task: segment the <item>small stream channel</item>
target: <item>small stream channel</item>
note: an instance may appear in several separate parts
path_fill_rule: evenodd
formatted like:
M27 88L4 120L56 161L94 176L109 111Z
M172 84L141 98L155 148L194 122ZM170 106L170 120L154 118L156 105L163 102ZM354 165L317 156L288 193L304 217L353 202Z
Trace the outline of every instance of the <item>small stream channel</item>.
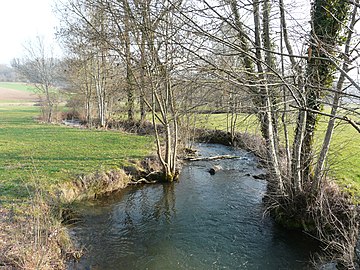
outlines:
M249 176L264 173L257 165L256 158L250 153L219 145L202 144L197 146L202 156L227 155L234 155L242 157L234 160L202 161L189 162L183 167L179 182L171 184L161 184L129 187L113 196L91 203L82 204L79 209L82 216L82 222L71 228L72 233L87 250L87 254L78 263L69 265L70 269L183 269L311 269L309 262L311 253L317 250L317 243L298 232L287 231L275 225L271 219L263 216L262 198L266 190L266 182ZM212 165L221 165L224 169L213 175L208 174L208 170Z

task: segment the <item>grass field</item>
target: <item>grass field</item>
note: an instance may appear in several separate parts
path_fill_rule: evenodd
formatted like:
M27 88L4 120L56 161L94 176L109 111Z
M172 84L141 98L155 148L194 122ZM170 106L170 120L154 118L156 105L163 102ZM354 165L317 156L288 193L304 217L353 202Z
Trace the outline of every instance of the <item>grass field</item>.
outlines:
M33 86L29 85L25 83L20 83L4 82L0 82L0 88L2 88L18 90L32 93L36 92L36 88Z
M33 120L39 113L39 107L10 106L0 107L0 200L11 200L28 196L26 185L30 178L35 178L45 187L64 181L68 181L78 174L85 174L100 170L106 170L122 166L130 159L140 159L149 154L153 149L153 138L149 136L139 136L112 131L89 130L72 128L56 125L40 124Z
M0 198L14 197L15 195L26 196L27 191L23 188L29 176L39 178L45 183L57 183L69 179L75 175L83 173L88 173L98 170L105 170L123 165L126 160L141 158L149 153L148 145L153 145L153 139L149 137L143 137L115 132L77 129L54 125L39 124L32 119L39 114L39 107L9 106L1 106L0 100L0 153ZM345 187L360 195L360 136L350 125L337 125L333 139L328 164L330 168L329 175ZM196 126L205 128L227 130L227 118L225 114L212 114L210 115L196 115ZM237 131L261 134L256 116L240 115L237 122ZM26 84L10 83L0 83L0 87L24 91L32 91ZM319 123L316 140L316 144L320 148L326 125L325 117ZM290 137L294 132L290 130Z
M357 201L360 201L360 135L353 127L348 124L341 124L336 127L333 137L328 159L328 165L330 169L328 172L329 176L334 179L343 187L355 196ZM317 145L320 145L322 139L324 134L325 125L324 123L320 123L318 139L317 140Z

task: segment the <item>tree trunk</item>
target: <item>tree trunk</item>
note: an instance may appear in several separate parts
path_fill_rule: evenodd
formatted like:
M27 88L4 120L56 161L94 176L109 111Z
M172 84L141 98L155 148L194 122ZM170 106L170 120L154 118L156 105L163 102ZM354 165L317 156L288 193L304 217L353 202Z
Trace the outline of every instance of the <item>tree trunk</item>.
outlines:
M332 87L333 79L333 73L335 66L332 62L327 60L334 52L337 45L339 45L339 40L343 23L346 19L348 12L349 5L346 1L340 0L316 0L313 5L312 16L312 26L310 42L308 63L306 73L308 80L306 87L305 97L306 103L306 109L309 109L307 115L305 126L305 133L303 143L302 152L303 172L304 170L303 181L311 180L313 176L312 164L313 162L313 147L314 135L318 114L315 112L321 110L320 98L322 97L322 88Z
M328 125L322 147L318 160L317 165L315 170L314 179L312 187L313 192L316 194L320 186L321 180L323 176L323 171L325 166L325 162L330 146L331 140L335 125L335 119L343 90L344 80L345 82L345 77L344 73L341 73L336 86L336 92L335 92L331 109L331 114L333 117L329 119ZM348 33L345 46L344 53L345 58L343 64L342 69L346 72L350 71L349 70L350 48L353 32L356 22L356 18L358 7L355 5L353 10L350 24L348 28Z
M259 115L262 133L265 139L267 147L267 153L269 165L272 175L277 185L278 191L282 195L284 192L284 185L280 170L279 159L276 144L277 137L275 131L276 128L274 128L276 124L274 121L272 109L273 109L272 101L267 83L267 79L264 73L264 69L262 65L261 45L260 32L260 17L259 2L254 2L253 6L254 10L255 37L256 55L257 62L256 63L260 79L265 83L260 86L260 99L261 105ZM267 31L263 33L265 37L269 40L269 29L270 28L266 27ZM264 20L265 24L269 24L269 18ZM271 59L268 55L267 60L269 66ZM265 12L264 16L268 16L268 11Z
M280 88L282 88L283 107L283 111L281 117L281 122L282 122L284 138L285 142L286 164L287 169L286 170L286 176L284 177L290 177L291 173L291 153L289 136L287 123L288 117L287 118L288 104L288 99L286 93L286 89L284 85ZM282 77L285 77L285 71L284 58L283 51L284 29L283 31L285 25L281 22L280 44L281 62L281 73ZM280 0L280 7L281 5L282 0Z
M134 120L135 94L134 96L133 78L131 62L131 53L130 28L130 24L129 20L130 14L130 8L129 4L127 0L123 0L124 10L125 15L124 18L124 27L125 27L124 31L125 47L124 46L125 51L126 73L126 79L127 97L128 117L128 121L133 122Z
M143 16L143 25L141 30L140 59L140 110L140 122L142 125L145 121L146 119L146 115L145 94L145 80L146 58L146 54L145 49L146 51L145 41L146 43L145 34L145 29L144 31L145 23L144 12L142 12Z

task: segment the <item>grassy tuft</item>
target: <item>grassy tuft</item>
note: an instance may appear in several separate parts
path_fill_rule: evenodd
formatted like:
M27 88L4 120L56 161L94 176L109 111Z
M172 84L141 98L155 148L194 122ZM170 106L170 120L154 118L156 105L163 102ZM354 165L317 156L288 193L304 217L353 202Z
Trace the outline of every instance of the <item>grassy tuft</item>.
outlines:
M47 195L41 187L41 185L35 178L30 178L27 183L27 187L30 192L27 202L12 204L10 208L2 208L0 211L0 238L5 240L0 242L0 268L9 269L66 269L65 262L66 258L75 257L81 255L81 250L75 248L70 238L67 230L53 213L54 209L48 204Z

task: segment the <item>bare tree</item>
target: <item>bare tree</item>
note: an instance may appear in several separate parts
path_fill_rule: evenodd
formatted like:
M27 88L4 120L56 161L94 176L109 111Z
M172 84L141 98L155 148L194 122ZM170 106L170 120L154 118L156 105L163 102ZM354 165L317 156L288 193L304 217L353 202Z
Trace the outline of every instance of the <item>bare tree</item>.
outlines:
M42 105L44 119L48 122L52 122L54 111L58 101L58 93L55 87L57 79L59 76L59 70L58 68L59 60L53 56L52 49L46 46L43 38L37 36L35 42L29 42L25 47L25 56L21 59L13 59L12 65L18 72L26 78L29 83L34 84L39 93L42 100L43 100Z
M240 109L240 98L246 97L251 111L256 114L267 151L266 160L272 183L273 208L278 215L291 217L297 211L303 215L298 219L312 219L304 209L315 207L319 194L324 194L321 186L324 167L335 119L340 119L358 128L357 123L338 114L341 97L346 94L346 83L353 85L356 89L360 88L348 73L350 63L358 57L358 44L352 45L351 41L357 14L354 9L351 23L347 29L347 36L343 36L351 1L335 0L315 0L312 6L311 25L304 27L295 19L289 25L287 5L284 1L250 1L244 0L200 1L152 0L90 1L70 0L70 6L77 18L85 25L82 36L89 36L89 44L95 44L92 57L104 60L100 65L103 71L115 69L115 65L109 64L115 54L117 63L124 72L119 78L123 79L127 98L127 114L129 121L134 119L136 105L140 107L142 122L145 118L145 104L151 113L156 139L158 156L163 166L163 178L168 181L176 180L176 159L182 118L191 123L191 117L187 113L201 104L209 104L217 109L224 105L223 111L228 113L228 128L234 140L238 113ZM318 159L313 141L319 114L330 116L328 132ZM322 106L331 95L332 113L322 112ZM105 19L97 25L90 15L97 10L101 11L98 17ZM336 89L332 88L333 80L336 70L340 74ZM285 136L285 153L280 138L281 127ZM342 45L345 50L340 59L338 55ZM290 130L295 126L294 136L291 141ZM298 30L300 38L296 40L292 37ZM360 98L352 92L351 97ZM307 53L301 48L308 47ZM181 87L187 85L186 91ZM295 44L301 44L298 49ZM271 8L278 5L278 9ZM316 160L318 165L314 168Z

